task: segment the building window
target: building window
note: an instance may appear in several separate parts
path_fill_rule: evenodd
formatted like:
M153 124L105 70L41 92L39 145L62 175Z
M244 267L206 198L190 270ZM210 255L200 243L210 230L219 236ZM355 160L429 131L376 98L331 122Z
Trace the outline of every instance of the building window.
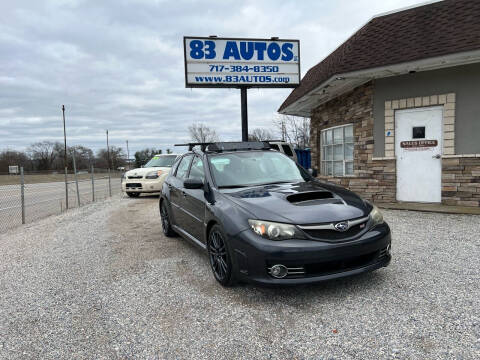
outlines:
M329 176L338 176L353 175L353 151L354 147L353 128L353 124L350 124L322 130L321 134L321 174Z

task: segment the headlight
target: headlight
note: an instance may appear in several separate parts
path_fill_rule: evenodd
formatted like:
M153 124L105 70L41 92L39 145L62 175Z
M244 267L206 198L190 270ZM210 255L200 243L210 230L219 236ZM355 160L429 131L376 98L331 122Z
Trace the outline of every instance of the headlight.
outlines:
M381 224L384 222L382 213L380 211L375 205L372 205L373 207L370 213L370 217L371 217L373 223L372 226L379 225L377 224Z
M294 225L288 224L278 223L259 220L248 220L252 230L258 235L271 240L283 240L295 238L304 239L305 237Z
M162 173L162 171L158 170L160 171L152 171L146 174L145 178L148 179L157 179Z

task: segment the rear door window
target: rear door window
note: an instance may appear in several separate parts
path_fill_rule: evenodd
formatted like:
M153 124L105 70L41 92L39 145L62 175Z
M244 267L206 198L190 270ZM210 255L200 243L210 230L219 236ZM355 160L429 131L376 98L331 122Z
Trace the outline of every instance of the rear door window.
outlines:
M199 179L203 181L204 181L205 175L204 171L203 162L201 158L197 156L194 160L192 164L190 172L188 178L195 179Z
M176 171L181 159L180 155L179 157L177 157L173 165L172 164L172 168L171 173L174 174L176 173Z
M193 156L192 155L188 155L184 157L183 157L178 165L175 177L179 179L185 179L187 175L190 164L191 161Z

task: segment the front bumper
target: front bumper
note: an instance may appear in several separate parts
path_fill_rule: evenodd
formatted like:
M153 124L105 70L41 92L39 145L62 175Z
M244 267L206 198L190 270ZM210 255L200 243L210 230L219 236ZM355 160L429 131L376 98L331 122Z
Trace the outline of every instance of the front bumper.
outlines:
M123 179L122 184L122 192L133 192L148 193L152 193L161 192L162 187L165 177L163 177L156 179Z
M385 223L377 226L356 239L345 242L330 243L313 240L295 240L273 241L259 237L248 229L231 238L235 261L239 270L240 279L251 282L268 285L287 285L313 283L372 271L389 265L391 258L390 250L391 244L391 236L389 226ZM292 269L292 273L281 279L276 278L269 274L272 265L280 264Z

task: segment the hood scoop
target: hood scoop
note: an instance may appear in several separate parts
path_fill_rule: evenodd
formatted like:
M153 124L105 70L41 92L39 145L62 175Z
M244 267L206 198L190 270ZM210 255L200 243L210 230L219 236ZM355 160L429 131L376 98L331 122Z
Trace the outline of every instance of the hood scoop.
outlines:
M298 193L287 196L287 200L291 203L295 205L302 206L306 206L324 204L342 204L342 201L334 196L331 192L327 191L312 191L310 192L306 192Z

